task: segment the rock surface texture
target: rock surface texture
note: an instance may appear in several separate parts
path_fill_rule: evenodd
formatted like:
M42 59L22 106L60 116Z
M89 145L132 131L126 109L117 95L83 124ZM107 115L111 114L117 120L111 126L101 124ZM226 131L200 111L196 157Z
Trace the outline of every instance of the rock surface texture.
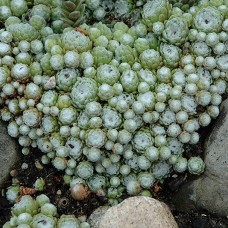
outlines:
M212 213L217 214L221 216L227 216L228 214L228 147L228 99L222 103L221 108L220 116L216 121L210 134L205 143L205 156L206 172L197 179L190 182L185 183L173 198L174 203L178 209L183 210L201 209L205 209Z
M16 140L15 140L8 135L7 132L6 124L5 124L2 122L0 122L0 187L2 187L4 182L7 178L9 174L10 171L16 162L18 158L18 146Z
M123 228L121 227L128 228L146 228L150 227L163 228L176 228L178 227L174 218L167 205L155 199L148 197L139 196L135 197L131 197L125 200L121 203L108 209L109 210L104 210L104 215L100 217L100 223L98 220L95 226L92 224L91 228Z
M87 222L90 224L91 228L99 228L99 224L101 220L102 217L110 207L111 206L102 206L98 208L89 216L91 217L89 217Z

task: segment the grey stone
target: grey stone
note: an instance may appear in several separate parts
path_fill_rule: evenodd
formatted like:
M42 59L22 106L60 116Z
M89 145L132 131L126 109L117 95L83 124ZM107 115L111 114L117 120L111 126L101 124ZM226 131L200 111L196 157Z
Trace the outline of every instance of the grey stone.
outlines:
M228 216L228 99L222 103L220 110L220 114L214 125L212 130L205 142L205 158L206 170L199 178L185 183L173 198L173 201L177 209L186 211L200 209L205 209L212 213L217 214L221 216Z
M7 133L7 124L2 122L0 122L0 187L2 187L4 182L5 182L9 175L9 173L15 164L18 159L18 145L16 140L10 137Z
M87 221L90 224L91 228L99 228L99 224L101 220L102 217L110 207L111 206L102 206L98 208L89 216L89 217Z
M156 227L157 228L177 228L178 226L174 218L167 205L155 199L149 197L139 196L131 197L125 200L121 203L108 209L105 213L101 218L98 228L140 228ZM91 226L92 228L95 226Z

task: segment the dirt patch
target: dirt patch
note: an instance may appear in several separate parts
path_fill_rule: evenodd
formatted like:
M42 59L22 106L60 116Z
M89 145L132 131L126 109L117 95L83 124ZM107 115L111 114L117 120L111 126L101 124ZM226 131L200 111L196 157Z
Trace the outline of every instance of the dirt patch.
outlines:
M19 180L20 186L31 188L33 188L33 184L35 183L36 179L42 177L45 181L45 188L43 192L38 192L32 196L38 195L42 193L47 195L50 199L51 203L57 206L57 209L60 215L63 214L73 214L77 217L84 215L89 215L98 207L105 204L104 199L93 194L85 200L81 201L76 201L70 196L69 185L64 184L63 177L63 172L59 172L50 165L40 165L39 160L42 155L42 153L34 149L33 148L32 153L26 156L22 156L13 170L15 177ZM10 219L10 209L13 205L8 202L4 196L0 196L0 227L2 227L4 223ZM4 185L2 191L3 195L6 190L11 184L11 177ZM22 164L27 164L28 168L23 170Z

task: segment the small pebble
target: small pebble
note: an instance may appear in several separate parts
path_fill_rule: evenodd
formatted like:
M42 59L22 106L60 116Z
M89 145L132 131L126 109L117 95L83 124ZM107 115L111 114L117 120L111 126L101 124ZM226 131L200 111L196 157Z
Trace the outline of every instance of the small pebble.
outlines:
M82 200L86 199L89 196L90 192L88 188L85 184L78 184L80 183L77 184L74 186L70 188L71 194L71 195L74 199L79 201Z
M84 222L86 222L87 216L85 215L81 215L83 216L79 216L78 218L81 223Z
M15 169L10 171L10 175L13 177L16 177L17 173L17 170Z
M61 190L59 190L55 193L58 195L61 195L62 194Z
M28 164L27 163L23 163L21 166L21 169L26 170L24 169L28 169Z
M43 167L39 161L40 160L36 160L35 163L36 168L39 169L43 169Z

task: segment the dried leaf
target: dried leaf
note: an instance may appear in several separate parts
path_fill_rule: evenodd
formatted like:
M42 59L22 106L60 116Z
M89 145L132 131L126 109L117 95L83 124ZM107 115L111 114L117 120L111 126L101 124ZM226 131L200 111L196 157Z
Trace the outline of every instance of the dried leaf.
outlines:
M83 29L79 27L76 27L75 30L78 31L84 35L88 35L88 32Z
M36 193L36 189L22 186L20 186L20 196L27 195L32 195Z

